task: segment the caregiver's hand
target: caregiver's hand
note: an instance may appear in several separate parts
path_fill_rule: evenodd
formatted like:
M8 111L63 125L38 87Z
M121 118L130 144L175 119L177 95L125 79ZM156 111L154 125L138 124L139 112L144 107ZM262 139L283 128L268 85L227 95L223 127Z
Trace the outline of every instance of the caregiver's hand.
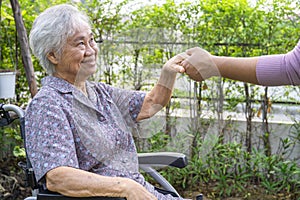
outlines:
M209 78L213 76L220 76L220 74L219 70L214 62L213 62L211 54L205 50L198 47L193 47L195 48L188 49L186 52L188 56L186 59L181 62L181 64L185 69L186 74L192 79L196 81L202 81Z

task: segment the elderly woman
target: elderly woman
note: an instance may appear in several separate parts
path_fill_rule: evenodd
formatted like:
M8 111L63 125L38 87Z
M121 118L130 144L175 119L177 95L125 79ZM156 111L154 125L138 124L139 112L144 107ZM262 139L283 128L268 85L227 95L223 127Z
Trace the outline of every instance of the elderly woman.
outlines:
M95 83L87 80L96 70L97 48L87 16L80 12L75 7L65 4L49 8L38 16L33 25L30 35L30 45L33 52L49 75L42 80L43 86L28 106L26 113L26 142L27 152L39 182L46 183L47 188L51 191L58 192L64 195L77 197L98 196L125 197L130 200L178 199L168 195L164 195L156 191L153 186L146 182L138 170L138 162L136 148L129 127L134 128L138 121L151 117L169 102L177 72L183 72L184 68L176 64L183 60L184 54L174 57L164 65L158 82L149 93L119 89L102 83Z

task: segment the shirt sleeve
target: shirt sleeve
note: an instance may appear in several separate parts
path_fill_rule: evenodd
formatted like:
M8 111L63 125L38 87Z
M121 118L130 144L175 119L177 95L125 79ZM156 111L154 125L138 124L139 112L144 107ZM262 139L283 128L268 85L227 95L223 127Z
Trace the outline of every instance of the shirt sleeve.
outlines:
M48 93L47 95L42 95L38 94L39 97L34 98L27 108L25 118L26 146L27 154L35 172L36 178L39 182L43 176L50 170L60 166L68 166L77 168L79 167L75 147L73 135L70 126L57 97Z
M256 68L256 73L259 84L267 86L293 85L300 85L300 41L299 39L297 46L291 51L286 54L277 55L263 56L259 58Z

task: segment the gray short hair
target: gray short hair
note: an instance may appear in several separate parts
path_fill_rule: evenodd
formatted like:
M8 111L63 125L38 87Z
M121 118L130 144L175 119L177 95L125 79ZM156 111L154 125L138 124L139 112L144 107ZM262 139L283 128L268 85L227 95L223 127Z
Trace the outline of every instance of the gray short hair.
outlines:
M55 71L55 66L51 63L47 57L47 53L54 52L61 56L62 52L62 49L66 42L68 38L74 34L77 29L84 23L90 25L88 17L73 6L68 4L60 4L47 9L38 16L35 20L29 35L29 42L32 52L38 59L43 68L47 71L47 74L52 75Z

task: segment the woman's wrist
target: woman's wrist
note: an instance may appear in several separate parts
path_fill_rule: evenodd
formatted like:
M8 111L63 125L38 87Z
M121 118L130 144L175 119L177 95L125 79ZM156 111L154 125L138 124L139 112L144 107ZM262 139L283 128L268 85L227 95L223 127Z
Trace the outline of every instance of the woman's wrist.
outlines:
M162 86L171 90L172 91L173 89L177 74L177 72L176 71L171 69L171 70L167 67L164 66L161 71L161 73L157 84L158 84Z

